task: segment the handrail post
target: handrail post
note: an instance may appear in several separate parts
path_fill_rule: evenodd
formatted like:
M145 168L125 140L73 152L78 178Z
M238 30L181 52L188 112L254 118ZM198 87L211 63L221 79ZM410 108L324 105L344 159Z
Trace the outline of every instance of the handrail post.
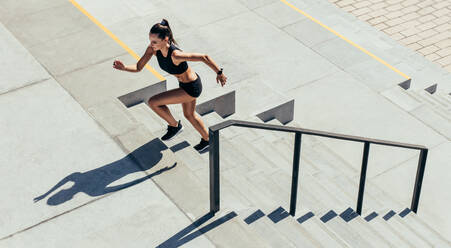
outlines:
M293 162L292 183L291 191L290 210L290 215L295 216L296 209L297 193L298 185L299 165L300 161L301 145L301 137L302 133L296 131L295 136L295 142L294 149Z
M363 154L361 171L359 188L357 206L356 210L357 214L361 215L362 213L362 209L364 192L366 176L368 160L370 144L367 140L364 144L364 149Z
M220 207L220 172L219 161L220 163L219 154L219 131L212 131L210 128L209 133L209 154L210 190L210 213L214 214L219 211Z
M411 210L415 213L417 213L419 202L419 200L424 174L426 163L427 156L428 152L428 149L422 149L420 153L418 165L416 178L414 187L414 191L412 199L411 208Z

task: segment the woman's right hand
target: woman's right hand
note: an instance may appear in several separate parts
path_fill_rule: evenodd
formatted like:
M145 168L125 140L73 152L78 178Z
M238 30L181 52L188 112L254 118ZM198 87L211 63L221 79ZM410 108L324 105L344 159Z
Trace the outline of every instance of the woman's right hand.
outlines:
M120 70L124 70L125 68L124 64L120 61L119 60L115 60L113 63L113 68Z

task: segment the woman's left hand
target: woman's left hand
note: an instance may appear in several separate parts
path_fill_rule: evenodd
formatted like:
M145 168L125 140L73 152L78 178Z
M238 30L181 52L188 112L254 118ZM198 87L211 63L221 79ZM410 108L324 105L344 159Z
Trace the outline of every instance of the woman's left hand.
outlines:
M221 83L221 86L224 86L226 82L227 78L223 73L219 75L218 74L216 79L217 83Z

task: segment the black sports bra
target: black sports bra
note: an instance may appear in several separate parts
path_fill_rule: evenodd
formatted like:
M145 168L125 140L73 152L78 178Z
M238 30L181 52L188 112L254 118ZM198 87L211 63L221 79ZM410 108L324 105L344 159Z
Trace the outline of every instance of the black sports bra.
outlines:
M172 51L176 49L178 50L182 50L178 48L173 44L171 44L168 50L167 58L163 56L160 50L159 49L156 53L158 63L161 69L171 74L180 74L184 72L188 69L188 65L186 61L180 63L178 66L173 63L171 57Z

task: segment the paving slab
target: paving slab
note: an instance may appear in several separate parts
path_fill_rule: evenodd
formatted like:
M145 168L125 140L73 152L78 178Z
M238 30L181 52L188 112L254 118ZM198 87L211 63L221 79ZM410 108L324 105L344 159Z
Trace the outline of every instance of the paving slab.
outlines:
M155 247L172 238L176 234L192 225L191 220L180 211L155 185L152 181L148 180L142 183L98 200L41 224L25 232L17 234L8 239L0 241L0 247L105 247L141 247L146 246ZM199 235L183 247L216 247L203 235Z
M308 19L303 19L287 26L283 27L284 30L308 47L312 47L321 43L335 38L336 36L332 33L325 29L318 28L318 24Z
M42 68L39 63L4 26L4 25L0 23L0 52L3 58L0 63L0 94L15 89L50 78L50 76L45 69Z
M262 6L253 10L255 12L272 24L280 28L292 24L301 20L305 20L307 18L294 11L284 4L279 1L273 3Z
M16 16L9 21L6 25L10 31L26 48L58 38L67 35L81 31L93 25L91 21L82 13L75 8L69 1L63 1L63 4L52 7L23 16Z
M160 82L152 73L145 69L138 73L133 73L115 70L112 66L114 59L112 59L98 64L56 77L57 81L84 107L90 107L94 105L126 94L145 87L153 83ZM128 54L120 56L116 58L122 61L126 64L136 63L136 60Z
M406 81L407 79L379 62L373 59L353 65L347 68L346 71L355 78L377 92L383 91L399 84Z
M16 17L21 17L40 11L61 5L66 4L65 1L53 0L37 0L27 1L27 4L23 4L23 2L12 0L3 0L0 9L0 21L5 24L9 22Z
M371 60L371 57L354 48L353 46L343 40L339 38L336 38L329 40L312 47L312 49L329 61L330 61L336 66L342 69L345 69L358 64Z
M238 51L246 51L248 65L255 71L265 71L264 77L266 82L277 84L277 88L282 91L288 90L340 70L328 61L300 43L294 38L272 25L267 23L265 19L253 13L244 13L204 27L201 30L212 38L209 38L218 46L223 46L230 47L230 39L234 40L233 44L231 48ZM268 42L260 42L263 40L270 40L278 36L278 43ZM247 35L246 40L240 39L244 31ZM218 27L225 31L218 35L217 31ZM240 25L244 30L236 30L236 25Z
M111 39L108 35L95 25L93 24L88 26L82 31L66 35L34 46L29 49L33 56L38 59L47 70L54 76L60 75L79 69L91 66L109 59L112 66L114 58L122 55L127 54L122 47Z
M81 6L91 15L95 18L101 23L106 26L129 19L139 16L131 7L130 4L127 4L128 1L116 0L112 0L107 2L101 1L77 0L76 2ZM73 7L74 11L79 11L74 7ZM144 5L143 8L148 8L148 6Z
M144 54L145 50L150 43L149 36L149 31L154 24L160 22L163 17L168 20L174 35L174 39L184 51L185 43L180 38L183 33L192 29L184 23L168 9L161 8L157 8L147 15L136 17L105 26L117 37L140 56ZM149 63L155 69L159 68L157 63ZM156 57L150 60L152 61L156 61Z
M261 7L265 5L273 3L278 2L278 0L248 0L250 1L244 0L237 0L240 2L244 5L249 9L252 10L256 8Z
M117 145L54 80L50 80L1 96L1 132L10 134L0 141L1 150L3 155L0 159L2 174L8 175L8 179L2 180L2 195L10 199L0 206L2 211L9 213L1 217L0 237L4 237L34 225L44 220L48 219L85 204L106 194L106 182L111 183L115 181L109 168L136 167L132 162L125 158L125 154ZM103 175L105 173L104 181L90 177ZM42 195L57 185L51 195ZM38 197L40 201L34 202Z
M87 108L87 112L93 117L101 127L105 129L107 133L114 137L118 135L123 134L133 129L137 128L139 124L137 120L130 114L125 106L118 99L114 98L113 99L105 101L94 106Z

